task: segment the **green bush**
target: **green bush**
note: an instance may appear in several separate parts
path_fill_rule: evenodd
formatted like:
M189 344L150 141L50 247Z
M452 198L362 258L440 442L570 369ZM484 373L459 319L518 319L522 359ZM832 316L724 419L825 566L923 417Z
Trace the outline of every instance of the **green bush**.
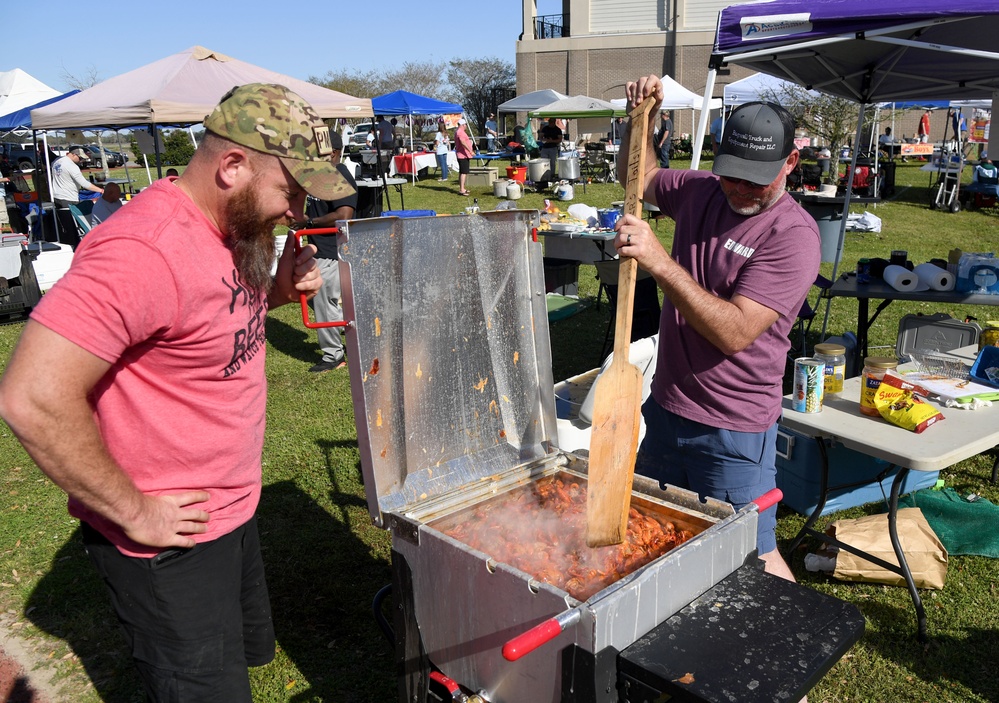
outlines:
M183 130L175 130L164 136L163 143L163 156L165 164L176 166L183 165L187 165L193 156L195 148L187 131Z

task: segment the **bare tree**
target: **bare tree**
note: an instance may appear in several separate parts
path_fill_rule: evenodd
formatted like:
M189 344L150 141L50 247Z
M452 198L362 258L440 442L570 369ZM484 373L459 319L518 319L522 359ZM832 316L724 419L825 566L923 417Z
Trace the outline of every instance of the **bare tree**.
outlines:
M98 71L95 66L91 65L86 69L86 75L78 77L74 75L64 68L60 76L64 83L72 89L80 90L84 90L98 84L102 80Z
M380 94L391 92L402 89L428 97L444 101L454 101L454 91L452 86L448 84L446 77L447 64L428 61L423 62L405 62L400 70L386 73L383 80L384 89Z
M787 84L779 89L765 91L764 98L785 107L795 118L797 124L805 129L809 134L819 138L831 151L829 177L829 182L836 183L838 175L841 147L852 145L852 137L856 134L859 111L859 104L848 99L821 94L816 94L799 85Z
M308 76L307 81L326 88L344 93L355 97L366 98L374 97L380 94L379 76L375 71L361 72L352 72L343 69L327 71L322 77Z
M86 74L81 77L76 76L72 74L64 68L62 72L61 77L65 84L71 88L82 91L94 86L101 82L100 74L95 66L91 65L86 70ZM103 143L103 131L99 129L95 130L100 156L101 154L101 164L105 182L110 176L110 175Z
M497 111L492 99L498 89L510 89L515 87L516 78L514 65L497 58L485 59L458 59L450 61L450 67L447 72L447 78L455 92L455 102L459 102L474 121L478 128L477 133L481 134L484 130L484 123L489 113Z

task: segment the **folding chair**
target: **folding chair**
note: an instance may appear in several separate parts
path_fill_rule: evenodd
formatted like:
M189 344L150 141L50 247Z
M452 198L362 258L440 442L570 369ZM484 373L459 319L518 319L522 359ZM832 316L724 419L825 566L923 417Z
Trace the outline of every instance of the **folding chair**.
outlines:
M89 212L92 211L93 203L88 201L84 204L82 201L79 205L70 205L69 208L72 214L79 238L82 239L91 229L91 225L89 219Z
M610 167L604 155L602 148L598 150L597 145L587 145L583 167L583 175L586 177L598 182L608 182L610 174Z

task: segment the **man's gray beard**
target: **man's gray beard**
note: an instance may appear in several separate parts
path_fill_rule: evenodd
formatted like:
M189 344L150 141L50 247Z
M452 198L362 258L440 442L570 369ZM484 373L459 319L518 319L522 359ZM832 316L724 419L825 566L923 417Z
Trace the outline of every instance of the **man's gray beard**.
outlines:
M226 246L231 250L237 271L243 284L254 289L268 293L272 284L271 269L274 263L275 253L274 222L263 218L260 214L255 184L250 184L232 196L225 206Z

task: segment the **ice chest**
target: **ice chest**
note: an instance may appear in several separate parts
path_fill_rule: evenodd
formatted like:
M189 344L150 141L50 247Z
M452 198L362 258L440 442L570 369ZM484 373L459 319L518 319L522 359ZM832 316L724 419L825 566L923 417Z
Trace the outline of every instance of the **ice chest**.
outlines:
M904 360L917 350L929 350L943 352L976 344L982 329L977 323L958 320L944 313L933 314L907 314L900 319L896 348L896 352L899 358Z
M498 169L495 167L470 167L467 179L467 185L470 187L477 187L492 188L494 183L497 179Z
M810 515L818 504L821 479L821 456L815 439L780 425L777 432L776 485L784 494L782 502L800 514ZM825 440L829 466L829 485L833 486L869 480L869 483L829 492L822 515L873 502L882 501L890 495L892 482L899 469L894 469L880 482L875 481L876 477L889 466L887 462L839 445L830 446L829 440ZM910 471L903 484L900 495L935 485L939 472Z

